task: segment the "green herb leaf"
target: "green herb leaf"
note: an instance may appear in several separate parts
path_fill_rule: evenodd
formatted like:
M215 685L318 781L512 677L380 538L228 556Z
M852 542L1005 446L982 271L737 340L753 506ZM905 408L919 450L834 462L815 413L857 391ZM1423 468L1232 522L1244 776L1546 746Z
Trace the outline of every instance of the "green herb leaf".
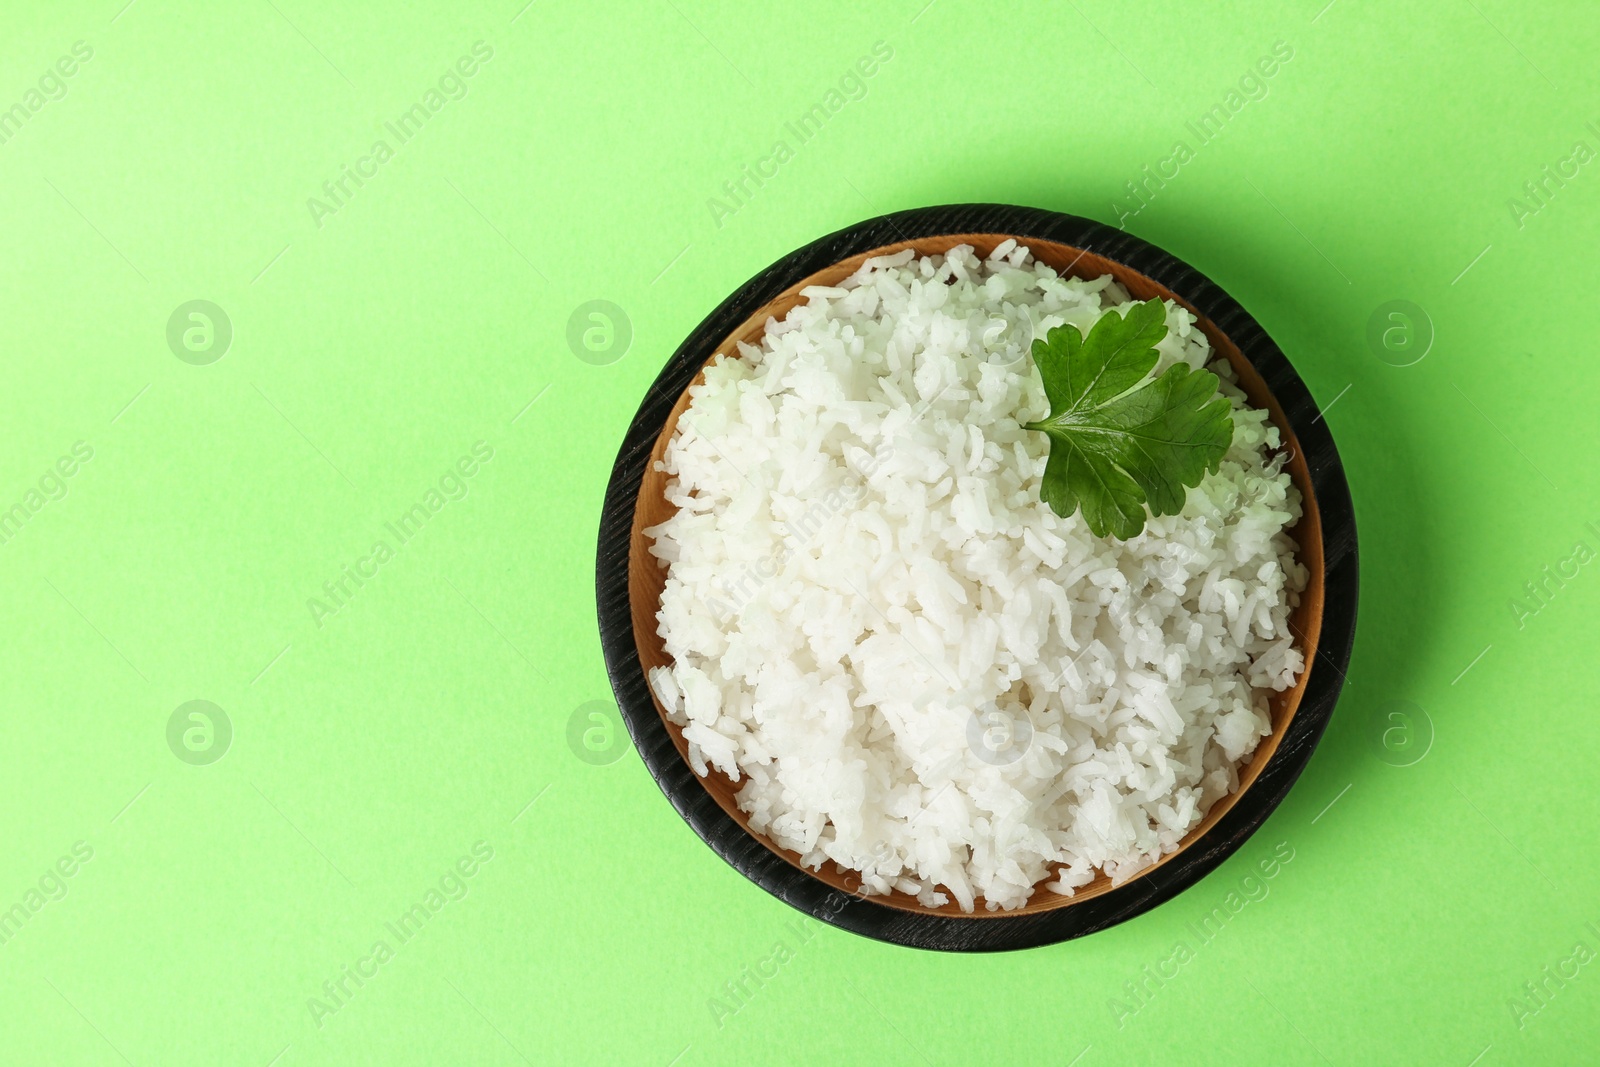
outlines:
M1067 518L1080 508L1093 534L1128 539L1143 532L1147 509L1156 516L1180 512L1188 489L1197 486L1207 472L1216 472L1233 438L1230 402L1216 395L1218 380L1214 374L1178 362L1152 381L1149 376L1159 358L1154 346L1167 334L1165 305L1159 298L1130 307L1125 316L1113 310L1098 319L1086 338L1070 323L1050 330L1046 338L1033 341L1033 354L1051 407L1049 417L1024 426L1049 435L1050 449L1040 497L1059 515Z

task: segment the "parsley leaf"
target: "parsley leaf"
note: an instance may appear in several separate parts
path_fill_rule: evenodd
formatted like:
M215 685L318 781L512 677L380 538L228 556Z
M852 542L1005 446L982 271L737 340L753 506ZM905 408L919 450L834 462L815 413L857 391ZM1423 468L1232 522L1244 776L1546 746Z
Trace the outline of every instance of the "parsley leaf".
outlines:
M1178 513L1183 506L1187 488L1197 486L1207 472L1216 472L1232 440L1231 404L1217 396L1217 376L1178 362L1152 381L1149 376L1159 358L1154 346L1167 335L1165 304L1158 298L1131 307L1125 315L1110 310L1095 323L1086 338L1070 323L1050 330L1046 338L1033 340L1033 353L1050 405L1050 416L1024 426L1049 435L1050 447L1040 496L1059 516L1068 517L1080 508L1092 533L1126 540L1143 532L1147 507L1154 516Z

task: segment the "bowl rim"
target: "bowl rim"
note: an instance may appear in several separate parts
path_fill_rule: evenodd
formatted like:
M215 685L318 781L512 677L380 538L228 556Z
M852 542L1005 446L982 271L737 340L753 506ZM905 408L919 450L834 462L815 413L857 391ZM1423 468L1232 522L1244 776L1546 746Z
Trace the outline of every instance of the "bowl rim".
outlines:
M970 204L914 209L868 219L812 242L781 258L731 293L681 344L648 390L618 452L602 511L596 562L597 606L604 657L620 713L649 772L685 821L729 864L773 895L815 918L865 936L907 946L958 951L991 951L1030 947L1090 934L1147 911L1199 881L1242 845L1282 800L1304 767L1331 717L1353 646L1358 581L1355 523L1345 477L1331 433L1303 381L1257 322L1211 280L1175 256L1116 229L1078 216L1013 205ZM1182 298L1224 334L1255 369L1299 443L1321 522L1324 601L1313 670L1276 750L1213 826L1155 869L1096 896L1043 911L965 916L912 912L839 890L775 852L726 813L685 762L650 695L636 645L629 592L629 549L639 491L653 449L681 396L715 350L756 311L802 280L856 255L899 242L967 234L1001 234L1068 245L1136 271Z

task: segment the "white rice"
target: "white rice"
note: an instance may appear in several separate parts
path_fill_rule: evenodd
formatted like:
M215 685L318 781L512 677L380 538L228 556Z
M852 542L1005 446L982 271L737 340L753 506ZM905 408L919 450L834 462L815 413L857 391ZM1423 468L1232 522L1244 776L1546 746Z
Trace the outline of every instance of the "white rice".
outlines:
M647 532L668 574L657 620L673 667L653 669L649 681L672 720L683 728L694 771L731 777L752 826L817 869L828 860L859 873L866 893L906 892L927 905L1016 909L1041 887L1068 896L1103 870L1120 883L1172 850L1217 800L1238 788L1237 770L1270 731L1266 691L1290 688L1305 665L1287 623L1307 576L1285 531L1302 512L1266 413L1247 407L1225 360L1213 365L1234 408L1235 437L1219 471L1189 493L1182 514L1153 519L1128 542L1093 537L1079 514L1063 520L1038 498L1048 439L1019 425L1049 412L1028 342L1065 321L1086 333L1101 314L1132 302L1112 279L1064 279L1009 241L983 261L968 246L918 260L908 251L870 261L839 287L814 287L782 322L769 320L760 344L711 363L663 456L674 517ZM1204 366L1212 353L1189 313L1170 304L1157 372L1178 361Z

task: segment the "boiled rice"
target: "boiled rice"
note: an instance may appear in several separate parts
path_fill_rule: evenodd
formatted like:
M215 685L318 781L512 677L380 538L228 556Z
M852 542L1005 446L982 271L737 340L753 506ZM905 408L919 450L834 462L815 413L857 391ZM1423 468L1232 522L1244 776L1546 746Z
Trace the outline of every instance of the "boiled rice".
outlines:
M1302 510L1266 413L1248 406L1225 360L1212 365L1233 408L1234 438L1218 472L1190 491L1181 514L1153 519L1130 541L1093 537L1080 515L1060 519L1039 499L1048 439L1019 425L1049 412L1028 343L1066 321L1086 334L1100 315L1133 302L1112 278L1065 279L1010 240L982 260L966 245L941 256L876 257L837 287L814 287L783 321L768 320L761 342L710 363L661 460L676 515L646 532L667 575L657 622L672 665L651 671L651 687L686 738L695 773L728 775L752 827L816 868L830 861L859 874L865 893L905 892L926 905L1016 909L1039 888L1068 896L1104 871L1120 883L1172 850L1218 799L1238 789L1238 771L1270 729L1266 693L1291 687L1305 665L1287 623L1307 579L1286 532ZM1213 354L1189 312L1170 303L1157 372L1177 361L1203 367Z

